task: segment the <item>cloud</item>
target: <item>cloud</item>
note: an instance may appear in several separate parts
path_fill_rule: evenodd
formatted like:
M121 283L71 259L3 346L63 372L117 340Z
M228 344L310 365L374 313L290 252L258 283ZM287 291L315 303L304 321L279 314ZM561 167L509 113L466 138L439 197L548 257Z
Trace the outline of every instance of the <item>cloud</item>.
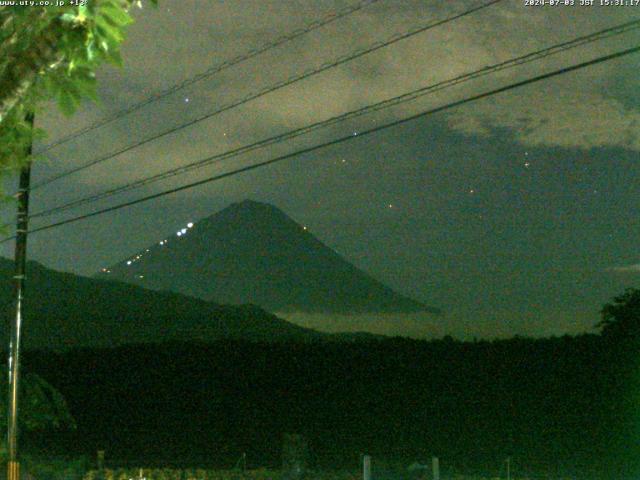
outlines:
M386 99L621 22L624 14L615 9L526 10L520 2L505 2L402 41L292 85L159 140L72 177L80 189L119 184L288 130ZM104 68L98 74L102 104L88 106L67 120L53 110L37 118L53 139L110 114L277 37L345 6L348 2L337 0L318 1L311 10L303 0L288 2L249 0L241 10L231 2L212 3L205 9L198 0L189 0L140 12L124 47L125 69ZM419 25L464 10L463 6L409 0L401 6L382 1L288 44L230 69L83 137L55 151L68 165L84 163L98 153L110 152L224 105L286 79ZM632 60L590 69L549 82L468 105L445 117L453 130L472 135L491 136L497 127L514 130L516 140L526 145L588 148L614 145L640 151L640 110L624 101L638 84ZM343 130L358 129L422 111L551 69L619 49L626 37L621 36L475 81L369 117L352 120ZM337 129L311 134L308 145L342 133ZM307 144L291 142L292 147Z
M583 92L571 90L572 86L562 85L551 94L547 89L537 93L529 93L525 103L519 95L513 95L478 104L472 109L466 109L450 115L449 122L451 127L465 134L487 136L493 135L496 128L510 129L517 140L528 147L557 147L586 149L604 147L619 147L640 152L640 110L627 107L620 101L597 92Z
M383 314L351 315L317 314L312 314L301 312L287 312L285 313L277 313L277 315L295 324L305 327L328 333L351 332L363 332L391 336L402 336L421 339L438 338L451 333L447 328L448 324L430 314L425 313L409 314Z
M640 273L640 263L636 264L624 266L613 267L607 270L609 271L617 273Z
M522 311L516 313L511 309L492 308L490 312L479 313L474 307L445 312L447 317L439 317L427 313L405 314L384 314L348 315L312 314L301 312L280 312L275 315L297 325L327 333L350 332L364 332L389 336L400 336L418 339L434 339L449 335L460 340L510 338L515 335L541 337L555 335L578 334L590 331L597 320L597 308L583 308L571 309L553 308Z

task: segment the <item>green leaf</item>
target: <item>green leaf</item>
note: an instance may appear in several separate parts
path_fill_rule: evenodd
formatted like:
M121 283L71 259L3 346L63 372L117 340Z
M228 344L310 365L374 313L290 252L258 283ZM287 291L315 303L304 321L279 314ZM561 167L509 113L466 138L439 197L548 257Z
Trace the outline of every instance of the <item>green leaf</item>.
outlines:
M86 46L85 48L86 58L90 61L92 61L95 57L95 53L96 48L95 43L92 39Z
M62 21L68 23L72 23L74 22L76 17L74 14L70 13L66 13L60 16Z
M106 54L107 60L111 63L112 63L118 66L122 66L123 64L123 60L121 56L120 51L116 49L110 49Z
M111 2L106 2L102 4L98 15L100 17L106 17L116 25L122 27L132 23L133 19L122 7L118 6Z
M75 112L76 108L76 104L72 95L67 91L62 90L58 97L58 105L61 110L65 115L70 116Z
M78 8L78 15L84 18L86 18L92 15L88 8L87 3L89 2L81 4Z
M89 76L87 72L83 72L82 74L78 75L75 84L81 97L89 98L95 101L98 99L96 85L97 83L95 78Z

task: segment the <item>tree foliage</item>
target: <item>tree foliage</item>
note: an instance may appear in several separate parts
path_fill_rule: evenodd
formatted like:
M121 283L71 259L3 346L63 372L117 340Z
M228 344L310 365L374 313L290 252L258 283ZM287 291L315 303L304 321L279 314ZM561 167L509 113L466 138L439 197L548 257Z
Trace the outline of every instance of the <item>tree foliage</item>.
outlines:
M602 320L597 325L601 330L603 336L621 338L636 339L640 338L640 289L629 288L622 294L614 298L612 302L604 305L601 311Z
M66 2L66 6L31 7L25 6L0 6L0 168L5 171L15 168L25 161L25 150L31 139L31 127L25 120L26 113L37 109L44 102L52 100L67 114L72 114L84 99L97 100L95 70L102 63L109 62L117 65L121 64L120 47L124 39L125 29L132 21L129 11L133 5L141 6L140 0L89 0L74 2Z
M75 423L68 409L67 404L61 393L41 377L32 373L27 373L21 378L20 387L19 421L21 429L30 430L41 430L51 428L58 428L75 427ZM6 430L7 414L7 395L0 395L0 430ZM2 392L8 392L7 372L5 367L0 375L0 388Z
M26 374L21 378L19 395L20 399L18 420L20 429L31 431L37 431L54 428L75 428L76 425L65 400L61 393L39 376L35 374ZM7 395L3 393L0 397L0 430L6 431L7 425ZM0 378L0 393L8 392L8 378L6 365L1 369ZM0 442L0 460L4 459L6 452L6 440L3 436Z
M119 452L108 455L114 463L136 457L141 463L181 461L190 466L208 461L231 466L243 451L254 465L275 464L281 460L282 433L299 433L308 437L312 463L320 467L356 466L361 452L370 453L379 467L381 458L403 462L403 475L387 478L407 478L406 466L438 454L450 473L456 467L489 478L497 478L499 465L509 455L521 475L539 473L547 478L640 478L640 445L631 429L638 402L632 382L639 374L627 359L639 357L637 346L605 341L598 334L574 337L530 338L469 342L447 339L427 341L397 338L338 341L335 337L314 341L262 342L226 339L211 343L179 343L135 345L100 349L75 349L55 354L46 351L26 353L25 358L34 372L40 372L61 388L79 422L76 435L95 450L117 438Z

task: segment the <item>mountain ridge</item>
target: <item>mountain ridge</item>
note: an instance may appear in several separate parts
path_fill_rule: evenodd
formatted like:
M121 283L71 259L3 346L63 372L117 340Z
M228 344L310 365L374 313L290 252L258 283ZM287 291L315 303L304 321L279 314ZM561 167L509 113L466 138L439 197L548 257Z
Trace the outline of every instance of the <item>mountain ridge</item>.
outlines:
M378 313L407 313L426 312L438 314L439 310L398 293L350 263L274 205L245 199L195 223L190 222L172 235L103 270L96 275L101 278L110 277L155 290L171 290L218 303L240 304L249 303L259 305L267 311L347 314Z
M75 347L109 347L139 343L156 343L170 341L211 341L224 338L271 342L280 340L313 341L327 336L317 331L292 324L254 305L231 306L217 304L177 293L153 291L111 279L96 279L53 270L30 260L27 265L23 329L22 337L25 348L65 349ZM5 315L10 318L14 298L13 277L13 261L0 257L0 304L4 305ZM6 323L2 327L3 334L8 335Z

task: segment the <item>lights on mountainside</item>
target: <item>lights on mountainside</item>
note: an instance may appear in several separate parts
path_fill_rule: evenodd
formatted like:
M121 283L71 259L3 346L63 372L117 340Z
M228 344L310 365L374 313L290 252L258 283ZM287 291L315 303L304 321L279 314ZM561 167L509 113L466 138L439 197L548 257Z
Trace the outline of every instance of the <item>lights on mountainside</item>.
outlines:
M305 230L307 230L307 226L303 226L303 230L307 231Z
M188 229L192 228L194 225L194 223L193 222L189 222L186 227L187 228L181 228L178 232L177 230L176 235L180 237L181 236L185 235L187 233ZM166 244L166 239L165 242Z
M141 254L136 255L136 256L129 260L127 260L126 264L129 266L138 261L142 258L144 254L141 253ZM148 249L147 251L149 251Z
M142 259L142 257L148 253L152 253L150 248L146 248L143 252L136 255L130 259L125 262L129 266L138 261ZM188 222L186 227L182 228L175 233L179 237L186 235L189 229L193 228L195 224L192 222ZM158 242L158 246L166 246L168 243L168 239L163 239ZM102 269L102 272L109 273L106 269ZM143 278L141 275L139 278Z
M138 278L143 279L144 277L144 275L138 275Z

